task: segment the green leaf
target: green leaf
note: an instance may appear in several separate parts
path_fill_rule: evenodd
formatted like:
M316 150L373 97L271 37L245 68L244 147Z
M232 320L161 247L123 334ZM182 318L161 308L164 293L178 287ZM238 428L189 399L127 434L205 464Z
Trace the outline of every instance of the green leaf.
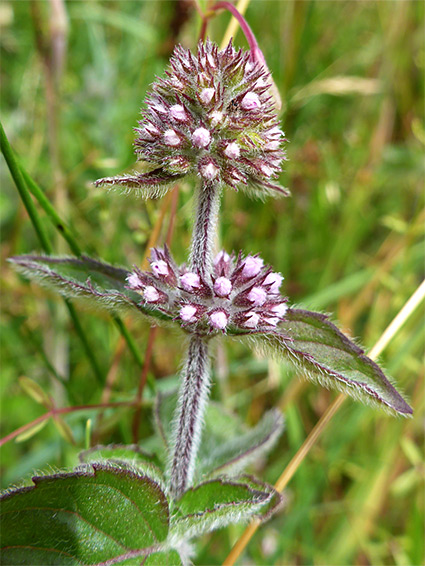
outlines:
M363 350L341 333L336 326L331 323L325 315L297 309L288 309L284 320L279 326L279 332L262 335L253 335L269 352L283 356L302 369L307 377L328 387L336 388L348 394L357 399L388 408L398 413L405 415L412 413L412 409L387 379L378 365L365 355Z
M106 562L136 564L132 559L145 556L160 549L168 534L169 520L168 504L165 496L157 483L149 477L121 468L97 464L83 470L33 478L34 485L11 491L1 497L1 534L2 564L44 564L96 564Z
M142 450L140 446L136 444L125 445L121 444L112 444L108 445L96 445L84 451L79 454L79 460L82 464L104 459L127 462L134 464L154 463L155 457L151 454Z
M79 459L81 463L94 465L98 462L102 463L106 460L119 466L130 468L140 474L149 476L152 479L157 482L161 489L165 490L165 482L162 471L157 466L157 457L142 450L139 445L135 444L130 445L112 444L110 445L98 445L84 451L79 454Z
M177 551L171 551L169 552L161 552L149 555L146 560L138 563L142 566L179 566L183 564Z
M263 512L268 518L272 507L274 511L282 500L281 495L271 486L259 482L248 476L244 476L237 481L231 481L223 479L218 479L205 482L194 487L185 492L180 500L176 502L176 511L173 516L170 532L170 539L174 545L179 540L185 540L234 523L245 522L255 515L262 517Z
M283 416L276 410L268 411L254 428L249 428L235 415L225 410L221 404L210 402L206 410L201 444L198 451L196 477L202 479L219 475L234 475L239 473L251 463L262 456L273 447L283 429ZM171 434L172 420L177 400L177 392L159 394L157 398L154 411L156 428L163 441L165 447L168 451Z
M220 474L234 475L244 469L250 464L271 450L283 430L283 418L281 414L278 410L271 410L265 414L259 423L254 427L239 434L229 435L229 429L223 430L224 434L220 442L216 442L214 447L204 453L203 461L200 464L201 472L213 476ZM210 415L208 415L206 421L208 422Z
M130 272L122 268L118 268L106 263L83 256L77 258L22 255L13 257L9 259L25 276L38 282L68 297L81 299L93 307L99 306L114 312L124 309L135 311L158 321L171 321L172 318L157 310L144 305L139 294L126 288L126 279Z

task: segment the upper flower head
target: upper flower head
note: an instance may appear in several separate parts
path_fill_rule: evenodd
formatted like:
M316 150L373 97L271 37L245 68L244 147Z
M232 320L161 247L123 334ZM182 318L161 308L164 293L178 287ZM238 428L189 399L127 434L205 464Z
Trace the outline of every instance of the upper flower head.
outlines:
M146 99L146 107L136 130L135 151L139 160L147 162L150 172L138 175L101 179L96 184L140 189L145 197L164 192L186 174L196 175L207 184L212 182L230 186L235 189L245 188L250 192L259 196L276 192L288 194L276 181L284 155L282 147L283 139L270 90L268 69L259 61L253 61L250 52L236 51L231 43L221 52L215 44L208 41L199 43L197 56L179 45L175 48L166 77L157 79Z

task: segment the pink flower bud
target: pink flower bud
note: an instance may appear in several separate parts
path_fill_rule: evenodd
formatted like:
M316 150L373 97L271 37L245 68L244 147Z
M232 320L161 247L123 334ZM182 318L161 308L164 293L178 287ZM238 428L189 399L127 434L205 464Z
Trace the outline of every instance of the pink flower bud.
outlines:
M273 151L279 149L280 145L280 142L277 140L273 140L265 144L264 149Z
M157 301L160 297L160 295L158 291L155 287L151 286L147 286L144 290L144 297L147 303L153 303Z
M200 127L195 130L192 135L192 141L195 147L200 148L206 148L209 144L211 140L211 136L209 131L206 129L202 127Z
M224 151L224 153L228 158L233 159L237 159L240 155L240 151L239 146L234 142L230 142L227 146Z
M263 288L259 287L253 287L247 296L248 300L253 303L254 306L261 306L265 303L267 298L267 294L265 290Z
M254 328L258 325L260 318L260 316L256 313L252 311L251 311L246 314L246 319L243 323L244 326L248 328Z
M205 104L209 104L211 101L215 93L215 89L213 88L205 88L200 92L200 97L201 101Z
M192 322L196 320L196 314L198 309L193 305L187 304L181 307L179 315L181 319L185 322Z
M221 123L223 120L223 113L219 111L215 111L211 113L210 118L211 125L214 127Z
M267 177L271 177L273 173L273 169L266 164L261 164L260 167L262 173Z
M243 261L243 266L242 275L246 277L252 278L259 274L263 266L263 261L261 258L249 256Z
M284 134L281 129L277 126L272 127L267 133L268 136L279 137L283 136Z
M216 68L215 60L214 59L212 55L208 53L207 56L208 63L209 63L212 68Z
M211 162L206 163L202 163L199 169L202 176L203 177L208 180L212 180L216 178L216 177L219 172L219 168L215 166L213 162L209 161Z
M271 309L272 312L278 316L278 317L283 318L287 310L287 307L285 303L281 303L274 305Z
M154 101L152 105L152 108L157 112L161 114L165 114L167 113L167 109L161 103Z
M259 97L256 93L252 92L248 92L243 98L241 103L241 107L245 110L250 111L259 109L261 107L261 103Z
M162 260L159 260L159 261L151 263L151 268L154 273L158 276L167 276L169 272L168 266L166 262Z
M136 290L139 290L143 288L143 284L139 277L136 273L131 273L127 278L127 282L129 287Z
M200 278L198 274L191 272L187 272L180 278L181 284L184 290L188 291L189 292L194 291L192 290L200 287Z
M223 261L224 263L228 263L230 259L230 257L228 253L223 250L221 250L216 256L214 259L214 263L215 267L219 263Z
M174 119L178 121L182 122L186 121L187 117L187 115L183 106L179 104L176 104L170 107L170 116Z
M164 132L164 136L163 136L165 144L172 147L177 147L181 142L179 137L176 132L172 129L169 129Z
M271 285L270 290L271 293L279 293L279 288L283 280L283 277L278 273L274 273L274 272L268 274L263 283L265 285Z
M153 135L157 135L160 133L157 127L150 123L147 123L145 126L145 130L148 134Z
M232 284L230 280L223 276L218 278L217 279L214 284L214 290L216 294L220 297L227 297L230 293L232 289Z
M280 318L274 317L268 317L264 319L266 323L274 327L276 327L279 322L280 322Z
M227 325L228 319L228 315L223 311L217 311L212 313L209 317L211 325L216 329L220 330L224 330L224 329Z

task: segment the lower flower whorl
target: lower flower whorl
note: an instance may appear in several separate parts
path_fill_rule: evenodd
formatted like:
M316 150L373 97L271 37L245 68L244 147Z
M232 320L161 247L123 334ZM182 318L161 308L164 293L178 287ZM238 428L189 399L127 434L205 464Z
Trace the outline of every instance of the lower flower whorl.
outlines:
M178 267L174 262L167 248L162 249L153 249L150 261L151 272L143 272L136 268L127 279L128 287L142 295L144 303L154 309L158 309L180 322L181 326L191 333L206 334L230 331L242 332L254 332L269 331L276 327L285 316L287 299L280 294L279 289L283 278L279 273L273 272L270 266L266 266L260 257L249 255L245 257L240 253L237 257L228 255L223 249L215 258L211 280L207 281L197 273L190 271L184 266Z

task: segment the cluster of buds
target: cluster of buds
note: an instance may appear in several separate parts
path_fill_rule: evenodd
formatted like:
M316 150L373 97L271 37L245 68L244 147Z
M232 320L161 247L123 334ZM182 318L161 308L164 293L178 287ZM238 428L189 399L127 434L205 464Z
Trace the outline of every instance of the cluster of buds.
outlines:
M283 279L281 275L275 272L257 256L230 256L223 250L215 257L212 278L208 281L195 272L187 270L184 266L179 268L174 262L167 248L162 249L153 249L150 261L151 271L146 273L136 268L127 278L128 287L143 296L144 303L154 309L158 309L179 322L181 326L190 332L204 335L232 329L234 331L271 331L283 319L286 311L286 298L281 296L279 289Z
M277 192L288 194L276 181L284 155L282 144L284 140L276 114L276 108L270 91L269 72L266 67L252 57L250 52L236 51L231 43L222 51L209 40L199 43L197 57L180 45L175 48L166 77L157 80L146 100L146 108L142 113L143 118L136 129L135 151L139 160L146 162L152 170L147 173L129 176L100 179L96 185L121 186L140 190L146 197L166 191L185 175L197 175L205 185L212 183L227 185L235 189L242 188L260 196Z

